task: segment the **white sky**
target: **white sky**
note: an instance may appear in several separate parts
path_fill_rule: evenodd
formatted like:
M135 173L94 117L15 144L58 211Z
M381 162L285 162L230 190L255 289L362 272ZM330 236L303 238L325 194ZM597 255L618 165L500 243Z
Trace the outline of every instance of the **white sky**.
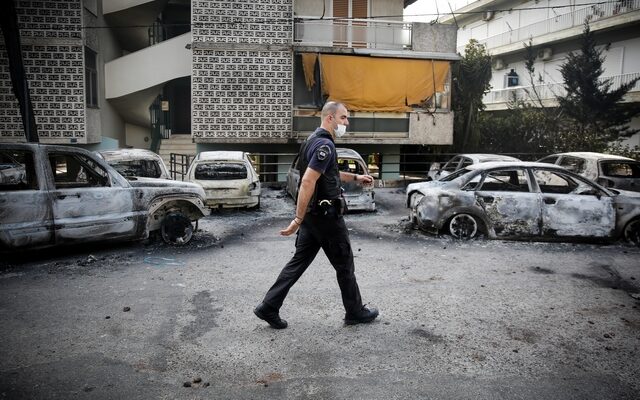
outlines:
M436 18L438 12L442 14L451 12L451 9L455 10L475 1L476 0L419 0L404 10L404 20L412 22L430 22ZM422 15L424 14L433 14L431 15Z

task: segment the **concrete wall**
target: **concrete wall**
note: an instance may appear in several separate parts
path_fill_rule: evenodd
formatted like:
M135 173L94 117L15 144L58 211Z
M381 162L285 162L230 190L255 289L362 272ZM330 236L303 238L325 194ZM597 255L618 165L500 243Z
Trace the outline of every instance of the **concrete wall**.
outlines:
M126 140L125 145L121 145L120 147L124 147L127 146L135 148L148 149L150 148L151 140L151 135L150 128L142 127L136 125L130 124L125 124L126 134Z
M85 101L82 27L83 11L81 0L62 0L55 2L56 8L46 7L47 2L26 0L16 3L16 8L25 69L33 105L38 134L42 143L88 143L85 131ZM25 141L25 136L17 100L13 94L7 55L3 37L0 32L0 141Z
M427 52L435 52L456 53L456 48L457 28L453 25L418 23L413 23L413 40L412 48L414 51Z
M264 142L286 142L291 135L292 80L293 60L290 45L293 38L293 2L278 0L232 2L231 1L194 1L192 5L193 40L192 107L192 134L196 142L250 142L258 140ZM233 18L241 19L242 23L234 24L222 23ZM275 22L268 24L262 23L265 17Z

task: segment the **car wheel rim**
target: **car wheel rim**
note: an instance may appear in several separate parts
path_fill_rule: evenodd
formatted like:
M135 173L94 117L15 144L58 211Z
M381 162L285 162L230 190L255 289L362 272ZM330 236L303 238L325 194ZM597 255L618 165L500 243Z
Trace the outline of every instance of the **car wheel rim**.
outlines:
M640 220L636 220L627 224L624 231L624 238L628 241L635 244L635 245L640 246Z
M164 241L169 244L176 245L182 245L187 243L191 240L194 230L190 220L186 217L180 214L169 214L163 220L161 228L161 234Z
M458 214L451 219L449 226L450 233L456 238L461 239L469 239L473 238L476 234L478 230L478 225L475 218L473 216L466 214Z

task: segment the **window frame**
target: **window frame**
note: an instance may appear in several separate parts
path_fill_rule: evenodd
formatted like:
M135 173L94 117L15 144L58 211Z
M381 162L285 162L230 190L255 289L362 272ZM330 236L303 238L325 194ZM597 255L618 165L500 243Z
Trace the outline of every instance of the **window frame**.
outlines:
M89 108L99 108L98 66L98 54L94 50L87 46L84 46L84 57L85 101L85 105ZM93 65L88 62L91 60Z

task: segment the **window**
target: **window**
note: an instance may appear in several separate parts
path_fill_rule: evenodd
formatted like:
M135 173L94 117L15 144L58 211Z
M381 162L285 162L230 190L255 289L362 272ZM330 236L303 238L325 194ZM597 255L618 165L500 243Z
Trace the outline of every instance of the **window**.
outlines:
M575 190L578 186L577 182L570 178L552 171L544 170L535 170L534 173L535 178L542 193L568 194Z
M248 175L248 172L245 164L239 163L232 163L216 162L214 163L201 163L196 166L195 173L195 179L200 180L227 180L246 179Z
M0 190L5 191L32 190L38 189L38 185L34 168L33 157L30 152L22 151L2 150L0 153Z
M487 173L483 181L479 190L486 191L520 192L529 192L529 188L526 176L524 171L520 169L512 169L508 170L491 171Z
M640 178L640 163L630 162L601 162L602 172L604 176L619 178L633 178L637 179Z
M162 173L162 172L157 162L152 160L129 160L127 161L111 162L110 165L119 172L122 176L129 177L133 176L140 177L160 178Z
M97 67L97 55L94 51L87 47L84 48L85 62L85 86L86 106L98 108L98 90Z
M563 157L559 165L573 172L580 174L585 171L585 160L580 158L565 156L567 157Z
M551 164L555 164L558 159L558 156L552 155L551 155L538 160L538 162Z
M458 166L460 162L460 157L455 157L449 161L443 168L443 171L452 172L458 170Z
M517 73L512 68L508 74L506 74L506 79L507 87L511 87L518 86L519 84L519 77Z
M357 174L365 174L364 169L362 165L358 161L354 159L343 158L339 158L338 161L339 171L352 173Z
M91 159L79 154L50 153L49 160L54 178L56 189L88 187L98 187L109 186L109 178L108 173Z

